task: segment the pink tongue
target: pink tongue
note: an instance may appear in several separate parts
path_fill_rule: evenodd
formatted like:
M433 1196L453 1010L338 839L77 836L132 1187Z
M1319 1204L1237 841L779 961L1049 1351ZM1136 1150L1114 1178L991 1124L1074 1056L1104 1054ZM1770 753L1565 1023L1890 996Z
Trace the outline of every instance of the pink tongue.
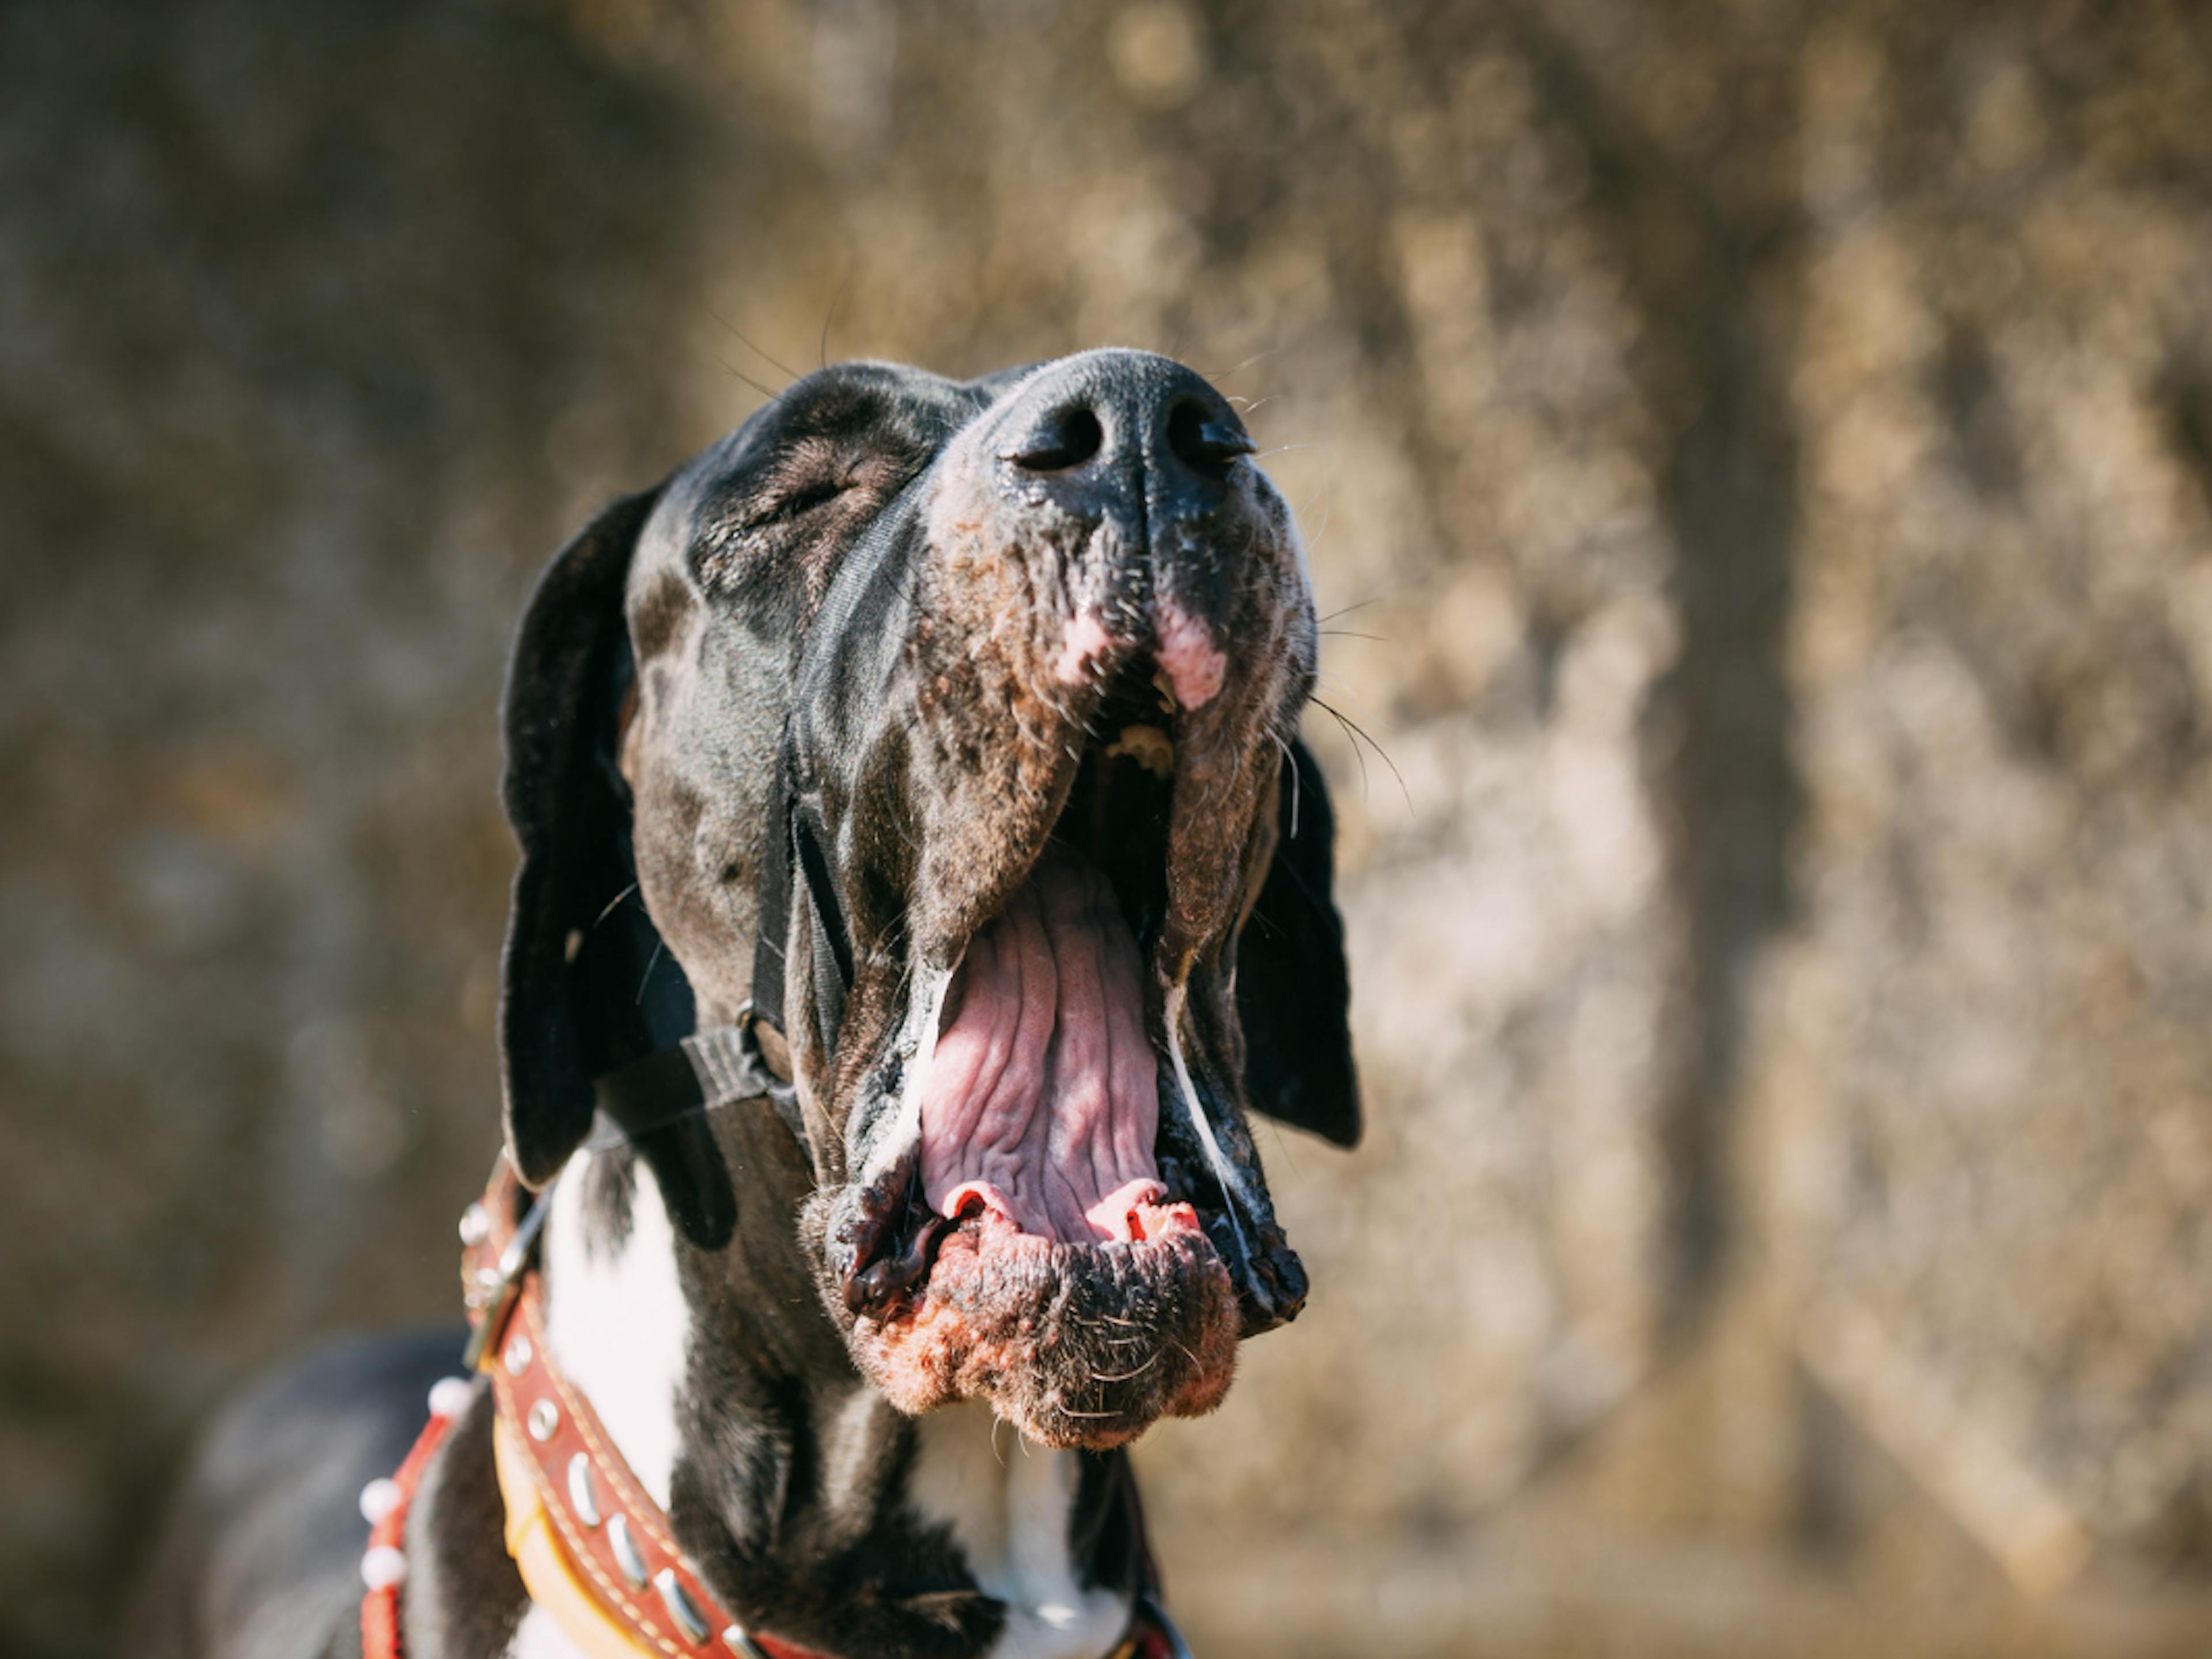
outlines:
M972 939L951 993L921 1107L921 1162L924 1194L936 1212L952 1218L977 1200L1030 1234L1065 1242L1142 1237L1129 1212L1164 1195L1152 1155L1158 1121L1156 1060L1143 1026L1139 951L1107 880L1085 861L1052 849L996 919Z

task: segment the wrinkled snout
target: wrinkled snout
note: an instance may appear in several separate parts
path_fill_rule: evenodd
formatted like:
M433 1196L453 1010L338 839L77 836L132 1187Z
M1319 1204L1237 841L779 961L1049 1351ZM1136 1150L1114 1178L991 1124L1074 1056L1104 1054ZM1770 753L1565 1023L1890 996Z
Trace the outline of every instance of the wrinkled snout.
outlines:
M1172 798L1164 939L1179 961L1226 932L1241 903L1249 836L1279 765L1279 741L1312 684L1316 642L1310 591L1290 511L1252 459L1252 441L1225 398L1194 371L1164 356L1131 349L1102 349L1048 364L1013 384L946 448L932 477L909 658L915 677L916 785L963 827L957 865L925 839L922 902L909 917L915 941L950 956L1023 880L1073 785L1085 746L1096 737L1141 757Z

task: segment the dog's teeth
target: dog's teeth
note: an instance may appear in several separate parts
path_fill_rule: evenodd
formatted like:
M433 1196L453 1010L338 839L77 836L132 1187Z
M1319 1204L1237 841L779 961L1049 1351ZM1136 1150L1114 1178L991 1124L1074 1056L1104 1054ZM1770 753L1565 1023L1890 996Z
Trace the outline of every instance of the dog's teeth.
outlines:
M1174 771L1176 753L1172 739L1158 727L1147 725L1133 725L1125 728L1103 752L1108 758L1127 756L1163 780L1171 779Z
M1151 683L1159 699L1161 712L1172 715L1178 705L1173 684L1164 668L1156 668Z

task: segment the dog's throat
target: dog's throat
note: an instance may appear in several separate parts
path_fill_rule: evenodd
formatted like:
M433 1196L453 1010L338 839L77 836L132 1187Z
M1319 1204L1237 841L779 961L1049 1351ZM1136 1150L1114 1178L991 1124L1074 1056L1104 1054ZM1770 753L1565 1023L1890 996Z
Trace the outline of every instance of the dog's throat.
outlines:
M1085 859L1053 847L994 920L973 937L949 994L921 1109L921 1170L925 1198L937 1214L953 1219L983 1210L1040 1238L1076 1243L1142 1237L1142 1209L1164 1197L1154 1154L1158 1109L1156 1058L1145 1030L1140 952L1108 879Z

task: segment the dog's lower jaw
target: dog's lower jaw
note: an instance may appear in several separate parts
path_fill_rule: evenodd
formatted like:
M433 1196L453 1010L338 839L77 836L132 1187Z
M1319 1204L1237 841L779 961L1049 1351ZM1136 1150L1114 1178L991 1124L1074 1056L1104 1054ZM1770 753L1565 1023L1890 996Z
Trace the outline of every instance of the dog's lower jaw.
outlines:
M1134 1244L1060 1245L1024 1236L1005 1238L1011 1224L988 1213L964 1224L946 1243L921 1302L854 1321L854 1346L865 1372L902 1410L918 1414L963 1400L984 1400L1025 1437L1046 1446L1104 1450L1127 1444L1163 1416L1200 1416L1218 1406L1234 1376L1238 1329L1234 1292L1218 1257L1193 1222ZM1078 1250L1094 1257L1070 1268L1065 1258Z

